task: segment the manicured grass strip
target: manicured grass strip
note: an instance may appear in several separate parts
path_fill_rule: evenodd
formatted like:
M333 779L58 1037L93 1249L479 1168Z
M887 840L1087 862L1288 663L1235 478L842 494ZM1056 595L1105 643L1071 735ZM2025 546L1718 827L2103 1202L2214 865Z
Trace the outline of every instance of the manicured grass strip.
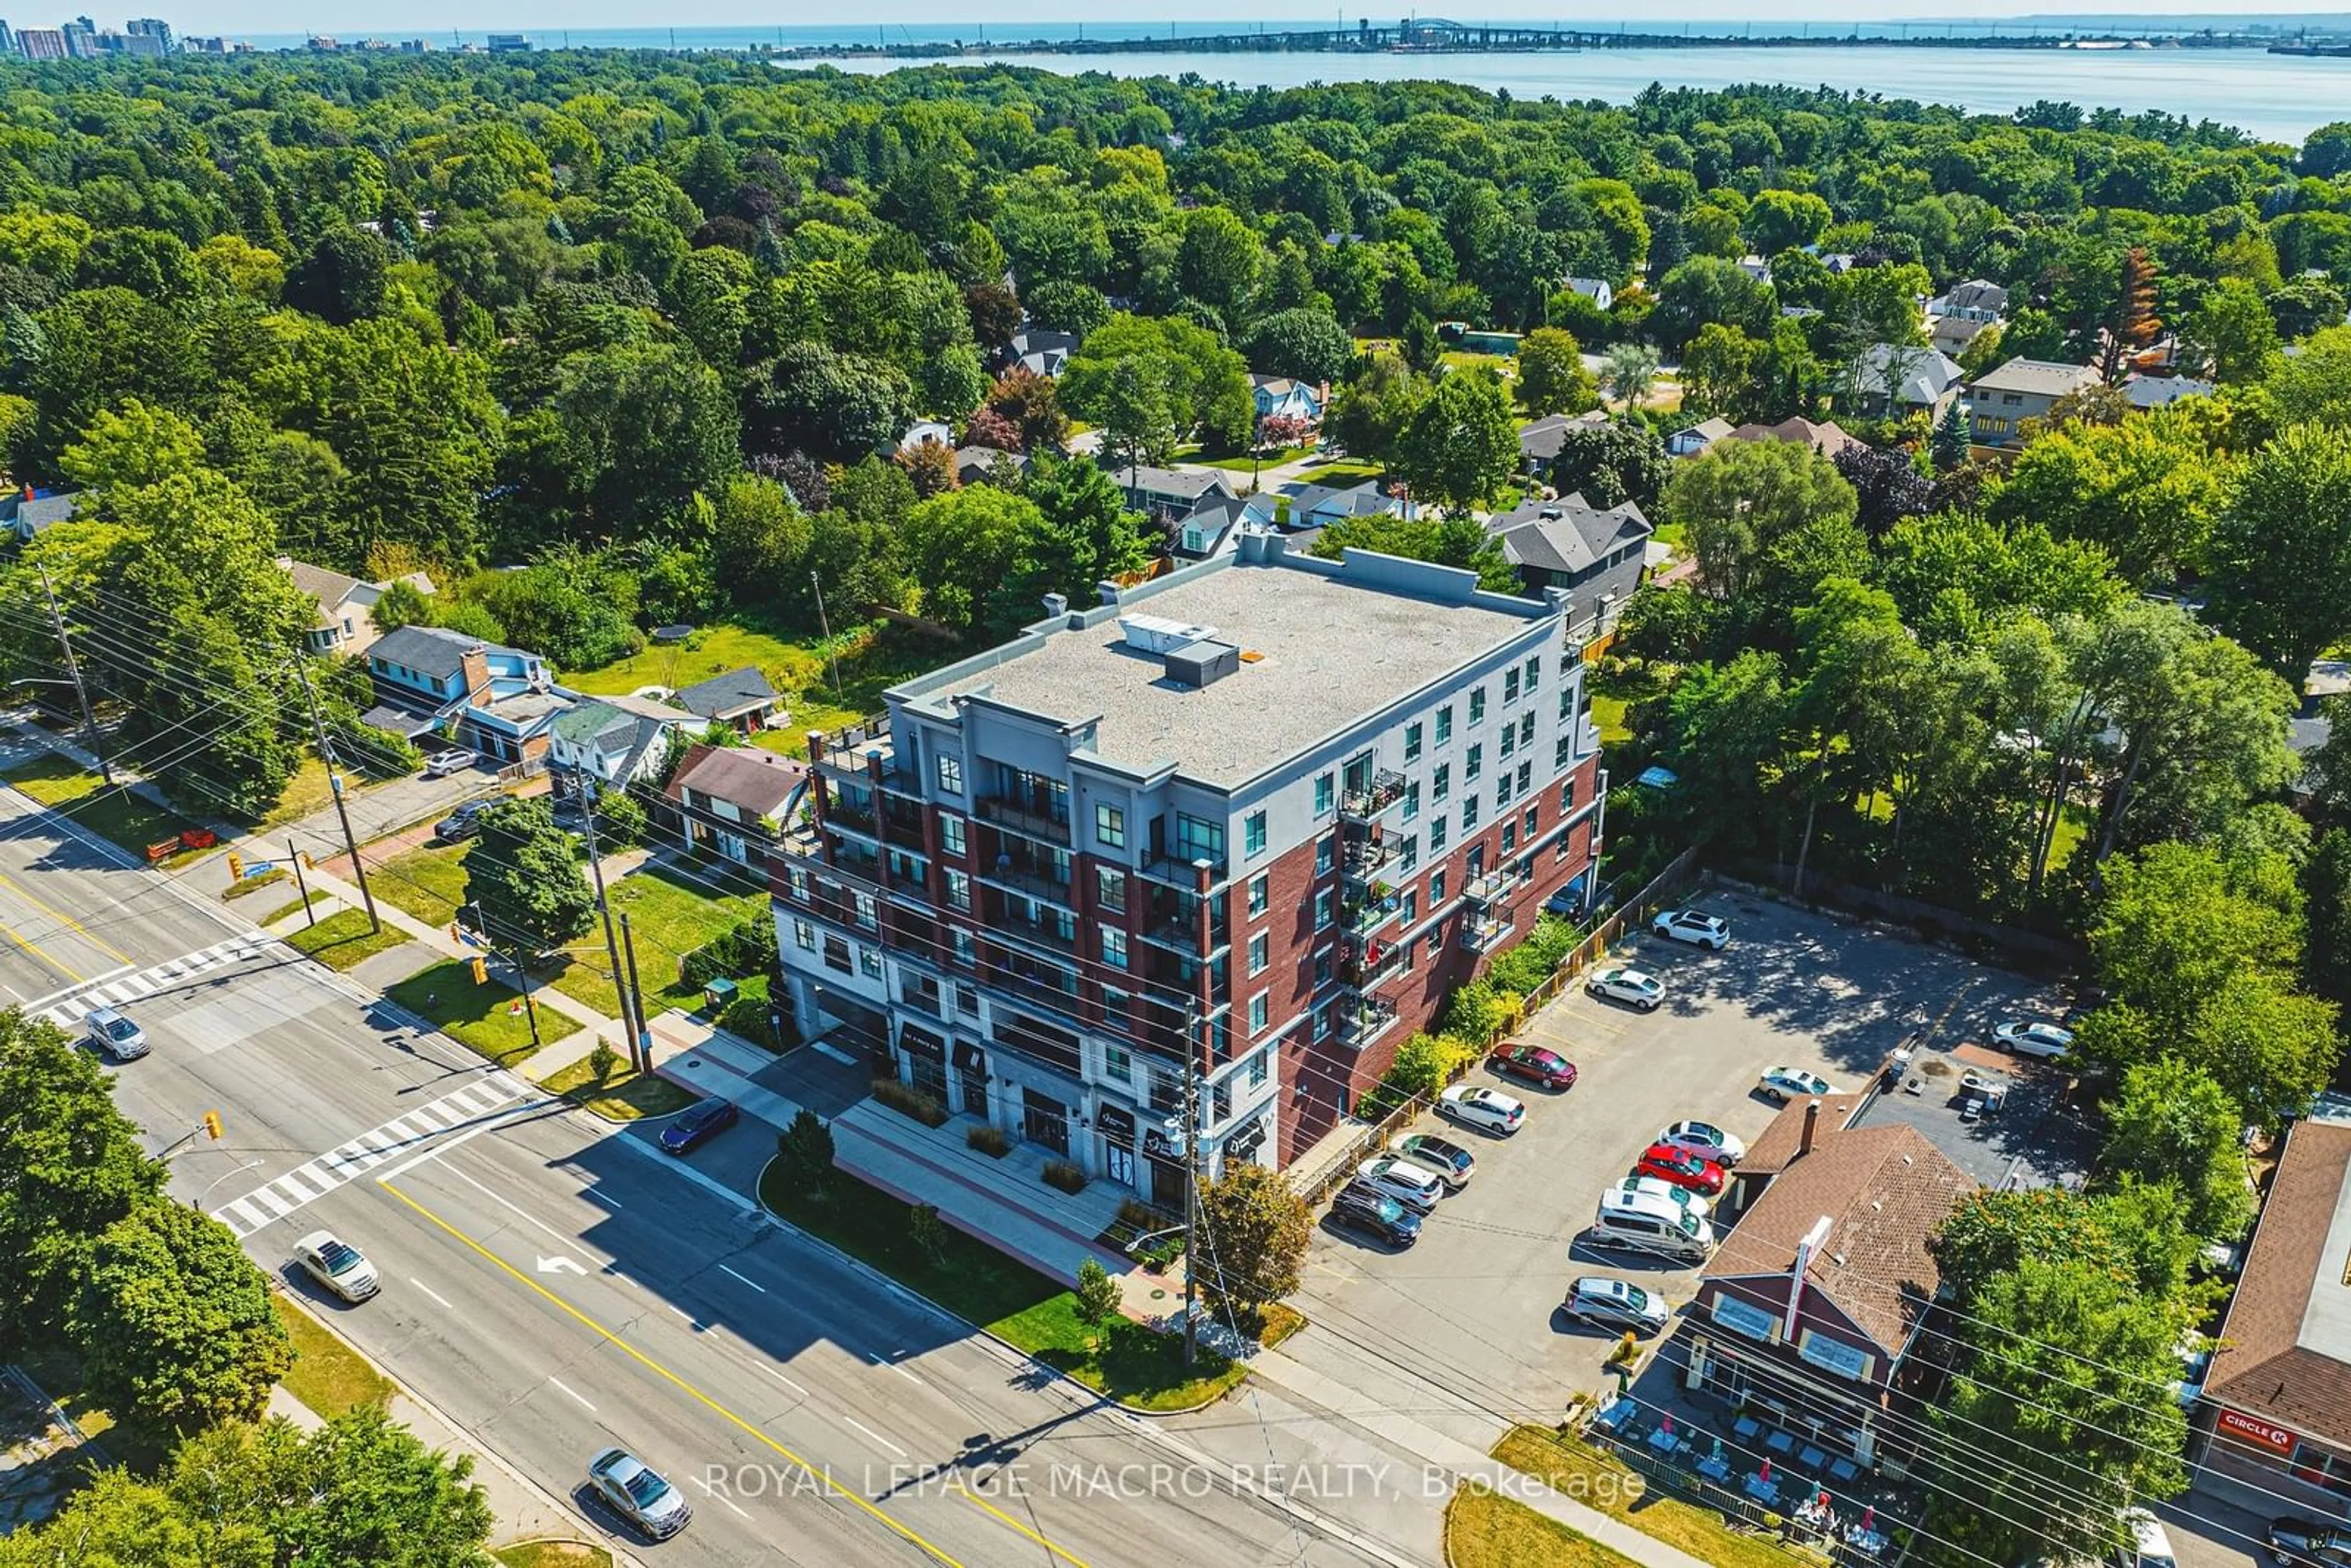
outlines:
M289 916L301 912L308 905L329 901L332 895L315 891L287 902L274 910L258 923L265 928L272 926Z
M1446 1512L1446 1556L1452 1568L1636 1568L1632 1560L1581 1534L1523 1503L1473 1484L1458 1489Z
M1349 486L1379 476L1383 472L1381 465L1343 460L1322 466L1302 470L1298 477L1301 482L1335 486Z
M1301 1313L1283 1303L1276 1302L1265 1309L1259 1343L1264 1348L1273 1348L1308 1325L1309 1320Z
M108 788L99 775L82 770L68 758L51 752L6 773L7 781L27 797L72 819L78 826L105 838L143 860L147 845L175 838L189 823L123 787ZM180 851L158 862L168 867L192 861L204 852Z
M387 998L486 1059L507 1067L530 1056L535 1051L528 1018L520 1009L520 995L496 980L477 985L467 964L445 959L386 989ZM546 1043L566 1037L576 1030L573 1020L541 1005L537 1009L539 1029Z
M290 881L289 873L281 866L257 876L246 876L233 883L222 894L225 901L233 901L247 896L256 892Z
M1792 1557L1775 1542L1730 1530L1719 1514L1648 1489L1630 1468L1585 1442L1542 1427L1522 1425L1507 1433L1492 1451L1495 1459L1543 1480L1559 1490L1719 1568L1789 1568Z
M601 1083L595 1082L589 1062L585 1058L561 1067L539 1082L541 1086L608 1120L620 1121L670 1115L694 1103L700 1097L660 1077L642 1077L623 1068Z
M444 927L455 921L456 909L467 897L467 878L465 867L474 840L453 845L429 845L408 850L371 869L371 888L377 898L428 924Z
M281 1383L284 1389L321 1417L329 1418L359 1406L386 1407L396 1385L360 1354L317 1321L305 1308L280 1293L273 1297L274 1307L294 1346L297 1360Z
M405 934L388 925L371 933L364 910L346 910L322 919L316 925L291 932L282 938L296 949L334 969L347 971L367 958L402 945L407 940Z
M761 1196L769 1209L1079 1381L1123 1404L1144 1410L1181 1409L1206 1403L1239 1383L1245 1369L1204 1350L1191 1377L1183 1366L1181 1341L1119 1318L1097 1336L1076 1318L1074 1296L1053 1281L959 1229L945 1227L935 1254L925 1251L913 1237L908 1204L838 1171L829 1197L818 1201L786 1178L780 1164L771 1163L761 1177Z
M536 1542L494 1549L491 1555L504 1568L612 1568L612 1557L604 1548L582 1542Z

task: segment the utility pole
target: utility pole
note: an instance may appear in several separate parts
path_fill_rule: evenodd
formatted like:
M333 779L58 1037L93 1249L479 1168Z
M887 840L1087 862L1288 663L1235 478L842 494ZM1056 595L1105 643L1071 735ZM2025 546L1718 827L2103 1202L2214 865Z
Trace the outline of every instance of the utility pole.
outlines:
M331 793L358 885L370 920L371 932L381 932L381 925L348 813L343 779L323 725L306 664L298 656L295 661L295 668L302 685L320 756L329 768Z
M591 776L575 770L574 779L580 791L586 845L597 904L602 920L611 973L622 1007L622 1019L624 1028L630 1028L631 1011L627 976L624 972L617 936L602 876L594 828L596 795ZM630 1029L632 1043L635 1031Z
M824 637L830 662L837 705L845 706L838 667L837 649L833 643L825 606L822 597L820 580L818 574L812 570L810 576L820 616L820 630Z
M90 704L47 569L43 565L40 574L51 622L58 640L79 705L89 746L98 761L104 783L110 788L115 782Z
M1184 1155L1186 1170L1186 1266L1184 1359L1187 1369L1196 1363L1197 1347L1196 1281L1200 1261L1197 1233L1200 1215L1199 1192L1199 1092L1196 1036L1197 1028L1198 1002L1196 993L1187 998L1184 1035Z
M630 996L633 998L634 1012L632 1057L641 1076L650 1076L653 1069L651 1055L649 1024L646 1018L642 984L639 978L629 915L623 911L619 919L623 956L628 969Z
M318 918L312 904L304 873L302 855L294 839L288 836L288 847L289 860L301 898L306 917L306 925L316 925Z

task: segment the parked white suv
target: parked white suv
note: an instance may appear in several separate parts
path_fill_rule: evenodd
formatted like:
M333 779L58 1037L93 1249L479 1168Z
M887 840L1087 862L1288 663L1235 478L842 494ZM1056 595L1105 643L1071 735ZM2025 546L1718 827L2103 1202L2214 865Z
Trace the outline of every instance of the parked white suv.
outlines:
M1653 919L1650 930L1657 936L1717 950L1728 945L1729 930L1727 921L1694 909L1663 911Z
M1383 1155L1367 1161L1358 1171L1357 1181L1394 1198L1420 1213L1431 1212L1447 1189L1440 1175L1394 1155Z
M1512 1134L1522 1124L1526 1108L1523 1103L1511 1095L1487 1086L1463 1083L1449 1086L1441 1092L1437 1107L1438 1113L1450 1120L1497 1134Z

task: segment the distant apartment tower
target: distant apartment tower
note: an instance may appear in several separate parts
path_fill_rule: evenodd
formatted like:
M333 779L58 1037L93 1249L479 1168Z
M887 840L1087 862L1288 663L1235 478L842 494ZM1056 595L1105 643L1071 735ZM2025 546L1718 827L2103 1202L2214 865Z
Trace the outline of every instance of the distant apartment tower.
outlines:
M95 24L89 17L81 16L62 25L60 31L64 37L66 51L68 57L78 58L95 57L99 51Z
M68 57L68 43L64 32L59 29L26 28L16 33L18 46L25 56L32 59L57 59Z
M1280 536L1251 531L1236 551L1076 610L1049 597L1046 617L1008 643L890 689L886 716L811 741L811 814L772 862L781 966L799 1029L861 1043L876 1069L1165 1205L1183 1197L1186 1061L1197 1082L1203 1172L1240 1160L1283 1166L1341 1121L1393 1061L1398 1045L1559 892L1588 903L1605 812L1596 731L1585 710L1579 616L1562 593L1541 602L1479 591L1473 572L1353 550L1338 562L1290 555Z
M15 36L5 20L0 20L0 55L17 52Z
M528 52L532 46L526 35L511 33L494 33L486 36L486 43L488 52Z
M151 18L131 18L125 24L125 33L131 39L150 38L157 41L156 52L167 54L174 52L177 47L172 26L163 19ZM147 52L133 44L129 52L137 53Z

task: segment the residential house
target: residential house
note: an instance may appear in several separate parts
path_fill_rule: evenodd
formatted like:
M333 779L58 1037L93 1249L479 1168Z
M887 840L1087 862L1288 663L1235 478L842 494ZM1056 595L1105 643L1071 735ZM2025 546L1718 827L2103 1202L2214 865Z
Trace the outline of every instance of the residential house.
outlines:
M0 519L21 542L29 544L39 532L77 515L80 492L42 492L28 486L20 492L0 499Z
M1827 1471L1841 1459L1847 1477L1864 1468L1907 1470L1919 1388L1938 1377L1940 1338L1923 1334L1941 1279L1928 1243L1956 1206L1979 1185L1914 1126L1844 1126L1817 1101L1799 1101L1783 1110L1766 1137L1789 1125L1792 1147L1703 1269L1685 1333L1687 1384L1740 1406L1747 1416L1825 1457L1813 1468Z
M674 695L674 706L708 723L723 723L747 736L786 722L779 695L764 674L753 665L721 674L679 690Z
M1058 378L1069 355L1077 349L1080 340L1076 334L1031 327L1016 333L1010 342L1008 357L1009 363L1047 377Z
M656 776L666 758L670 737L704 728L704 722L689 711L645 697L615 695L587 698L556 716L552 724L548 761L550 770L565 780L593 778L604 785L619 788Z
M1949 318L1985 323L2002 320L2009 296L2004 287L1984 279L1971 279L1954 286L1949 291L1926 302L1925 312L1930 318Z
M1716 441L1730 436L1736 428L1726 420L1716 417L1677 431L1667 438L1666 446L1670 456L1689 457L1697 455Z
M1772 280L1772 274L1767 259L1750 253L1740 258L1737 264L1740 269L1756 282L1769 285Z
M1213 497L1234 497L1237 493L1230 476L1219 469L1177 470L1138 465L1112 470L1113 476L1127 505L1165 524L1186 517Z
M318 607L318 618L305 635L306 645L312 653L362 655L380 637L371 612L390 583L366 581L279 556L277 564L288 573L297 587L311 598ZM414 572L399 579L429 596L435 591L427 574Z
M1414 1032L1557 892L1585 895L1604 808L1598 741L1560 605L1479 590L1470 573L1360 550L1336 561L1296 557L1281 535L1249 529L1237 550L1075 609L1049 594L1045 617L1008 643L889 689L883 720L811 741L811 823L787 837L773 885L785 989L802 1036L861 1042L880 1069L1111 1184L1168 1203L1238 1161L1280 1167L1341 1123ZM1170 1134L1188 1081L1197 1084L1197 1147Z
M986 445L968 445L955 450L954 458L958 484L967 485L995 479L1001 468L1015 474L1023 472L1029 467L1029 458L1024 455Z
M1257 421L1278 417L1297 419L1310 425L1320 423L1327 394L1327 389L1293 378L1250 375Z
M1607 423L1606 412L1596 410L1580 414L1551 414L1520 425L1519 434L1521 470L1532 476L1549 467L1562 450L1566 432L1573 428Z
M2010 448L2022 444L2017 427L2027 419L2045 417L2058 399L2099 382L2098 371L2087 365L2032 360L2018 355L1977 380L1966 390L1971 412L1971 435L1977 444Z
M1938 351L1956 358L1962 356L1980 334L1996 327L1998 323L1970 319L1959 317L1943 317L1930 319L1928 324L1929 345Z
M716 747L697 744L688 749L664 793L681 821L683 837L690 849L709 852L765 874L770 870L770 856L779 844L783 828L807 782L808 769L804 764L756 747Z
M1252 514L1252 507L1260 497L1245 499L1213 494L1178 522L1169 540L1169 553L1179 560L1196 561L1236 549L1240 528Z
M537 654L492 643L444 628L411 625L380 636L365 653L377 700L364 721L414 739L436 732L499 763L536 767L545 761L554 720L579 697L557 684L544 661Z
M2216 389L2215 382L2184 375L2156 375L2135 371L2126 377L2120 389L2131 408L2143 412L2166 407L2184 398L2211 396Z
M1771 424L1751 423L1737 426L1717 440L1776 440L1801 443L1833 459L1846 449L1865 445L1833 422L1813 422L1798 416Z
M1592 300L1599 310L1606 311L1613 307L1614 293L1611 285L1605 278L1570 277L1565 281L1569 290Z
M1958 399L1964 374L1956 361L1938 350L1878 343L1862 351L1851 367L1852 392L1856 412L1865 418L1883 418L1913 412L1925 413L1930 421L1940 420L1949 405Z
M2189 1458L2205 1491L2262 1515L2303 1512L2320 1519L2340 1518L2351 1488L2351 1125L2339 1106L2324 1099L2316 1113L2291 1124L2193 1414Z
M1591 507L1578 493L1556 500L1531 502L1489 519L1485 527L1499 541L1505 559L1518 571L1523 594L1540 600L1551 590L1567 594L1570 627L1604 630L1642 581L1646 548L1654 529L1637 506L1630 501L1605 510Z
M922 420L911 424L902 435L898 444L899 452L911 452L928 441L952 447L954 444L954 432L948 424L935 420Z
M1276 526L1285 530L1320 528L1345 519L1375 517L1413 517L1417 508L1400 497L1388 494L1378 481L1364 480L1343 487L1303 483L1286 497L1277 498ZM1283 499L1289 504L1285 509L1280 506Z

